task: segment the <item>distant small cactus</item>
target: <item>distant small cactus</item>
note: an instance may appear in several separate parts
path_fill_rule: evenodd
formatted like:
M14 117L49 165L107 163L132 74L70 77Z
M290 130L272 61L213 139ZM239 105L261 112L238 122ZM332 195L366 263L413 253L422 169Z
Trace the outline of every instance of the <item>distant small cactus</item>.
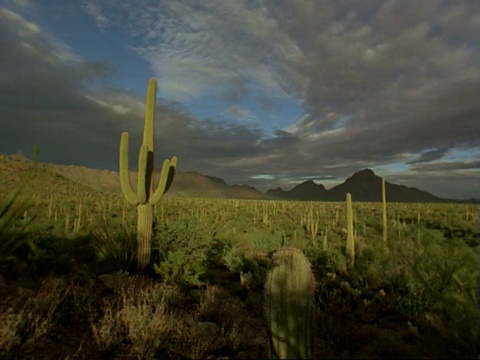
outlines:
M240 273L240 280L242 288L249 290L250 290L251 286L253 282L253 276L251 272L249 271L246 273L245 274L242 270Z

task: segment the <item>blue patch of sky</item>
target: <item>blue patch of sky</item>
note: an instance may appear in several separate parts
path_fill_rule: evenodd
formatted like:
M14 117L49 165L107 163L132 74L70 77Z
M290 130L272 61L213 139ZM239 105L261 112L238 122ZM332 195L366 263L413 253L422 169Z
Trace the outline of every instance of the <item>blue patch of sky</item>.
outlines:
M445 157L445 160L456 161L469 161L478 160L479 157L480 159L480 148L476 148L472 149L463 150L459 149L451 149Z
M379 176L382 176L388 174L400 172L409 170L410 166L404 163L392 163L390 164L383 165L379 166L376 166L372 167L372 171Z
M318 183L320 181L329 180L333 179L333 176L329 175L324 175L320 176L302 176L303 179L308 179Z
M343 116L336 121L335 122L333 126L334 129L337 129L343 127L350 121L353 116L354 115L345 115L347 116Z
M107 79L101 79L108 86L136 93L142 96L146 93L146 85L152 73L148 62L127 48L127 44L118 29L108 27L102 31L97 27L94 19L82 9L79 4L62 6L57 7L51 4L39 8L39 13L35 20L41 28L70 47L72 51L86 61L104 63L111 72Z
M266 136L273 136L276 130L284 129L294 123L298 118L304 114L304 110L296 101L289 98L273 98L263 99L253 94L248 94L236 103L229 102L220 94L195 98L182 104L185 111L197 118L202 119L209 118L215 120L224 120L231 123L247 125L254 127L259 127L264 131ZM233 112L228 109L235 106L238 107L238 113Z
M100 84L119 89L133 92L143 97L146 91L146 85L153 74L149 63L129 49L123 33L112 27L106 27L102 32L97 26L94 19L82 9L80 4L71 4L56 6L50 4L38 8L39 12L32 21L37 22L40 27L70 47L72 51L86 61L99 62L106 65L111 71L111 76L105 79L100 79ZM305 112L296 99L285 97L268 97L262 94L258 90L248 94L235 104L226 100L221 92L225 89L219 89L216 93L212 92L206 96L198 97L180 104L181 109L198 119L224 120L228 122L259 127L264 131L266 136L274 136L275 131L284 129L297 121ZM157 92L157 99L164 103L169 103L169 98ZM228 111L232 105L237 105L241 111L237 114Z

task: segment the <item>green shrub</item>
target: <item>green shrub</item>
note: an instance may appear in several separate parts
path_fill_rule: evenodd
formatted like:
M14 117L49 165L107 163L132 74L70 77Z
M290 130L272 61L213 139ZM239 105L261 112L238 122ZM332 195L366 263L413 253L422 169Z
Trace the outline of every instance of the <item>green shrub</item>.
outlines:
M160 275L166 284L192 285L200 286L204 282L200 279L206 270L206 260L207 258L205 252L199 251L190 252L186 249L182 248L177 249L172 251L168 251L167 257L158 264L153 265L155 272Z
M207 268L207 256L213 243L207 232L201 230L195 221L179 225L169 226L163 223L156 223L154 229L154 236L153 240L154 258L153 269L167 283L174 283L184 285L199 285L203 284L202 277Z

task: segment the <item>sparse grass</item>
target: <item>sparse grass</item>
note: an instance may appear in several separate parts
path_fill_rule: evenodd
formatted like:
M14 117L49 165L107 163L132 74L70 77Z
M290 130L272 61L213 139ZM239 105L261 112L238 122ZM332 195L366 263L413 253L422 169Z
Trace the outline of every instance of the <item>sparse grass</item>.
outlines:
M35 295L26 299L16 298L9 298L1 304L0 322L2 325L0 328L0 352L6 356L13 351L26 349L27 350L34 345L36 341L47 334L55 324L55 313L61 302L68 296L69 288L63 279L49 278L44 280L40 289Z
M22 188L21 186L8 198L4 202L0 204L0 263L2 262L14 253L20 247L28 242L28 237L26 236L26 232L29 226L35 218L36 216L28 213L32 206L27 199L20 197Z
M105 304L102 318L95 322L91 320L91 327L94 341L101 353L106 354L112 353L119 348L121 344L125 347L130 355L139 359L150 359L161 349L166 347L166 342L175 323L172 317L167 311L165 301L165 292L161 285L151 284L136 293L130 287L122 288L118 304Z
M91 233L95 240L94 245L99 257L99 261L109 267L114 271L118 271L122 270L127 271L131 271L135 269L136 265L136 241L135 232L126 225L118 224L118 222L112 227L107 224L105 220L101 225L92 228ZM112 228L117 230L112 233Z

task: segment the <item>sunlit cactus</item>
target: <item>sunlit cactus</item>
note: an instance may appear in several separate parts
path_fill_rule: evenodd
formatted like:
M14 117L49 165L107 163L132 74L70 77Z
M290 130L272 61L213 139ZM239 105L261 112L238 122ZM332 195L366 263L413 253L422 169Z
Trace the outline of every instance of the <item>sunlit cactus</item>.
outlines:
M176 169L177 159L174 155L171 160L164 160L159 182L157 188L153 191L154 153L153 139L154 131L155 105L157 80L152 78L149 82L146 101L145 114L145 121L143 139L139 155L137 189L136 193L131 186L129 175L128 142L128 132L123 132L121 136L119 159L120 182L123 195L130 204L137 206L137 248L138 266L141 270L146 267L150 261L151 249L151 241L153 226L153 206L160 201L161 197L167 192L173 181Z
M274 266L268 275L265 287L265 309L269 332L270 358L281 359L305 359L312 358L313 344L313 327L315 282L310 263L301 250L291 247L283 247L274 254Z
M386 196L386 188L385 179L386 178L382 177L382 213L383 233L383 240L385 244L387 240L387 230L388 232L387 225L387 215Z
M349 266L352 268L354 267L355 257L355 248L354 239L353 222L352 199L351 194L347 192L346 197L347 229L347 236L346 249L347 257L349 262Z

